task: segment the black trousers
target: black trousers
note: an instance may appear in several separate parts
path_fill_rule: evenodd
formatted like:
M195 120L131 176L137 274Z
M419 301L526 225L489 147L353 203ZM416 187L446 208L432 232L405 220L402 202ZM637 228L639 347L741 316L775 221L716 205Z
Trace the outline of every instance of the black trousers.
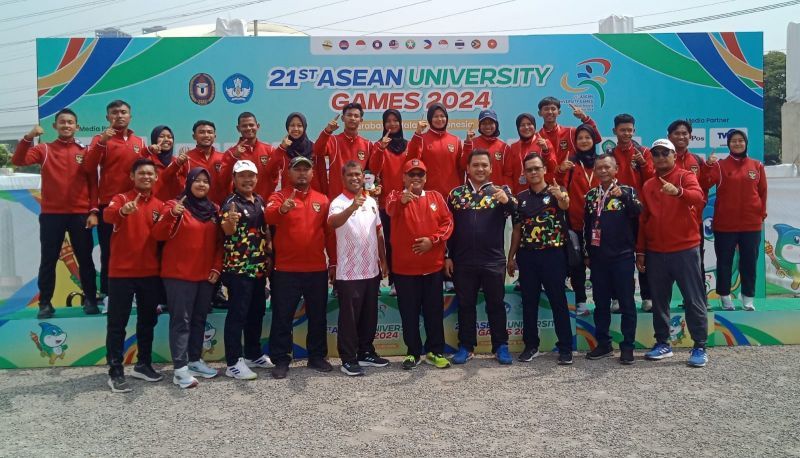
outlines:
M391 224L389 216L384 209L380 209L379 214L383 230L387 263L389 271L389 286L395 283L395 275L393 274L392 263L392 249L390 239L391 233L390 224Z
M395 274L395 284L397 291L397 301L402 323L403 335L404 342L407 347L407 355L412 355L418 358L423 354L423 347L420 334L420 314L422 314L426 335L425 350L438 354L443 354L445 342L443 322L444 300L442 287L443 275L441 271L425 275L412 276Z
M357 363L359 356L376 352L373 344L377 327L378 315L377 310L380 275L373 278L358 280L336 280L337 286L339 307L337 341L337 347L340 358L343 362Z
M265 295L266 277L257 278L229 273L223 273L222 278L228 290L228 309L224 326L224 335L225 355L227 366L234 366L240 357L252 360L258 359L262 355L261 336L264 316L266 311L266 299ZM244 347L242 343L242 337L244 337Z
M156 311L160 278L154 276L137 278L110 278L109 281L106 347L110 376L123 375L124 354L126 333L125 329L129 320L134 296L137 303L137 318L136 333L137 357L138 363L148 364L152 363L152 345L157 318Z
M65 233L69 234L70 243L78 263L80 282L85 297L95 299L97 290L95 266L92 257L93 240L91 230L85 228L88 214L39 214L41 255L38 277L39 299L40 303L51 303L56 283L56 266L61 254L61 250L65 237Z
M107 205L99 207L98 222L97 230L100 249L101 266L100 270L101 274L100 279L100 291L104 294L109 294L108 283L108 272L111 249L110 251L111 238L113 231L113 225L104 221L103 217L103 213Z
M585 284L587 279L586 272L586 267L582 263L582 265L569 269L570 284L575 295L575 303L584 303L587 301L586 288ZM582 231L576 231L579 240L580 246L584 246L584 237Z
M520 249L516 255L516 259L519 271L523 308L523 340L527 349L538 349L540 344L538 325L539 304L541 292L543 286L551 307L557 339L557 349L563 353L572 351L572 330L564 284L567 272L567 262L566 253L563 248L551 248L539 250L530 250Z
M595 336L600 347L610 346L612 341L609 333L611 318L610 303L614 294L619 302L621 317L621 328L623 339L619 349L634 348L637 319L637 313L634 298L634 280L635 260L633 256L620 259L608 261L610 260L591 258L593 295L595 303L594 319L595 325Z
M721 296L729 295L731 291L732 269L735 252L738 245L739 257L739 271L741 279L741 291L743 296L755 297L756 266L761 236L761 231L751 232L714 232L714 245L717 261L717 274L716 285L717 293Z
M477 344L477 313L476 309L479 289L483 291L491 334L492 352L496 352L499 346L508 343L507 319L504 300L505 290L505 265L493 266L461 266L454 264L453 278L456 296L458 300L458 326L459 344L471 352Z
M311 272L286 272L274 271L271 278L271 299L272 317L269 346L270 357L275 364L286 364L292 360L294 314L300 302L301 297L305 300L306 316L308 321L307 348L309 359L325 358L328 352L327 341L327 314L328 282L327 271Z
M700 273L699 246L691 249L669 253L646 252L645 262L652 293L653 307L652 311L655 338L658 343L669 344L670 330L670 306L673 284L676 282L683 298L686 321L695 348L704 348L707 340L707 325L705 288Z
M198 361L201 357L206 320L211 307L211 300L214 289L214 285L204 280L199 282L165 278L163 282L166 295L170 318L169 329L169 342L174 368L178 369L185 366L190 362Z

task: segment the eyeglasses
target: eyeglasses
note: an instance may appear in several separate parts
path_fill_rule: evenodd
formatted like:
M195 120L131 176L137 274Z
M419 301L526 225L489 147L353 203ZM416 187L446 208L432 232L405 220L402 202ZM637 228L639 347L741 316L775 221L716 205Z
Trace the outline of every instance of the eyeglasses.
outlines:
M525 170L526 173L539 172L540 172L546 168L544 167L535 166L533 167L526 167Z
M656 150L651 150L651 153L653 157L668 157L671 152L670 150L658 149Z
M407 172L406 175L411 178L420 178L425 177L426 173L424 171L421 171L417 172Z

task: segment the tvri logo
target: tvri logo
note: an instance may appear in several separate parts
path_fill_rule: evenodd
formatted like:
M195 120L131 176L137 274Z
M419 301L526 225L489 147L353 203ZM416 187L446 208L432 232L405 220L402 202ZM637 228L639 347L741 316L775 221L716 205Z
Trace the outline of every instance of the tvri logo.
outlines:
M714 148L727 147L727 142L728 138L733 131L738 130L743 132L748 136L748 132L747 128L741 127L737 127L735 128L713 128L709 129L709 147Z

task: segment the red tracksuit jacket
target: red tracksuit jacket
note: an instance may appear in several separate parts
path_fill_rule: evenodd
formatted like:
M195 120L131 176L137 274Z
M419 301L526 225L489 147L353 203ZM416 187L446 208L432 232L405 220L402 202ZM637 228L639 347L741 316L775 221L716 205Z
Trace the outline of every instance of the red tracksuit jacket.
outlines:
M643 207L640 217L639 231L637 239L637 253L653 252L666 253L677 252L700 246L701 237L697 227L697 213L701 212L705 204L704 194L694 174L688 171L674 167L671 171L661 177L679 189L679 193L676 197L661 192L663 184L657 177L650 179L644 184L640 197Z
M558 125L548 132L544 126L539 130L538 134L548 140L555 149L551 149L555 154L554 158L557 164L561 164L566 159L574 155L577 150L574 143L575 133L575 127L568 127ZM586 123L594 127L595 140L598 144L601 140L597 126L594 120L587 116L582 123Z
M748 157L740 159L730 156L717 162L718 165L704 165L704 171L708 178L709 184L717 186L713 225L713 230L720 232L745 232L760 231L767 214L767 179L763 163Z
M401 203L402 191L393 190L389 195L387 199L386 209L391 221L391 237L393 273L403 275L423 275L437 272L443 268L446 248L446 242L452 234L454 226L452 216L442 195L436 191L426 190L420 197L405 204ZM434 244L431 250L420 255L415 254L412 249L415 239L428 236Z
M282 146L279 146L273 150L273 155L268 164L267 169L268 174L276 173L280 176L281 184L281 188L292 187L288 173L289 173L289 167L290 159L287 152ZM324 194L322 184L322 177L315 166L313 177L311 181L311 188ZM312 161L314 161L312 152ZM270 196L263 196L267 198Z
M466 171L468 167L469 156L473 150L482 149L489 151L491 160L492 172L491 181L499 186L506 185L511 186L513 181L510 175L511 170L506 165L507 161L509 164L512 160L509 146L497 137L485 137L482 135L476 137L470 142L468 141L463 144L463 152L461 158L461 168Z
M147 148L142 156L149 159L155 163L158 179L154 185L153 190L153 195L163 202L176 198L176 197L185 190L176 174L180 168L174 157L167 166L164 166L156 154L154 154Z
M201 167L205 168L211 176L211 184L208 197L212 202L219 205L229 194L225 186L226 181L222 174L222 166L223 154L213 149L207 159L205 154L197 148L195 148L187 152L188 159L183 165L179 167L176 173L181 189L185 189L186 178L189 172L192 168Z
M567 212L571 229L579 234L583 234L585 203L586 196L590 189L599 185L599 179L595 177L593 169L585 168L580 161L576 161L574 168L563 173L556 170L556 181L567 189L570 200L569 206Z
M152 230L153 237L159 241L165 241L161 257L161 277L195 282L206 281L211 272L220 273L222 269L223 249L223 235L216 218L203 222L195 218L187 208L179 218L170 212L176 206L177 200L171 200L162 205L159 219Z
M288 272L315 272L327 270L326 251L332 266L336 264L336 246L335 233L327 224L329 201L325 195L312 189L303 193L297 192L294 199L296 206L286 214L281 214L279 210L283 203L293 192L293 188L286 188L271 195L266 205L265 216L267 224L277 226L273 239L273 250L275 254L274 270Z
M63 141L59 139L50 143L41 143L32 147L32 142L23 137L18 143L12 158L12 163L17 166L25 166L33 164L41 164L41 212L57 214L86 214L97 207L97 188L96 175L93 180L87 171L82 167L87 149L74 141Z
M325 157L329 158L327 181L320 177L320 183L331 201L342 193L343 188L342 177L342 166L351 160L359 163L363 169L367 169L372 143L359 135L350 138L345 132L335 135L329 134L323 129L314 145L313 150L316 164L315 173L321 172Z
M401 153L394 153L385 149L380 142L374 143L369 163L369 170L379 178L382 189L380 195L378 196L380 208L385 208L388 195L395 190L402 191L403 187L403 168L408 156L408 151L407 149Z
M97 168L100 167L98 191L99 205L107 205L115 195L128 191L132 184L130 179L131 167L136 160L145 156L147 149L147 145L143 139L134 135L133 131L128 128L127 132L119 132L108 140L106 144L99 143L100 135L96 135L92 140L88 153L84 159L83 166L92 179L97 179Z
M506 159L507 172L505 174L510 177L512 183L509 185L515 195L529 188L524 174L523 159L530 153L535 152L542 156L546 170L545 178L548 182L552 182L557 165L555 158L555 154L552 155L553 147L547 139L548 149L548 153L544 153L537 142L538 134L534 134L530 139L517 141L510 145L510 151L509 155Z
M135 200L138 194L137 190L133 189L123 194L114 196L108 206L103 211L103 220L113 225L113 232L111 240L111 250L108 277L113 278L139 278L159 275L160 269L157 251L157 242L152 233L152 229L159 218L163 203L152 195L144 196L138 201L138 210L129 215L123 215L120 210L127 202Z
M420 135L415 133L409 143L407 160L420 159L426 166L428 170L426 185L426 189L435 190L445 197L454 188L464 183L464 170L461 166L461 157L463 153L461 140L453 134L446 132L439 132L429 128L424 134Z
M648 148L641 146L643 155L646 162L644 165L634 164L633 158L637 151L632 142L625 146L618 145L614 148L613 153L618 166L618 171L616 177L617 181L621 184L633 187L637 192L641 193L644 183L655 176L655 170L653 164L652 156Z
M233 166L239 160L249 160L253 162L258 170L258 179L255 189L255 193L266 199L275 189L278 183L280 168L272 165L271 162L275 162L275 149L269 144L256 140L255 145L244 144L246 150L238 160L234 155L237 146L235 145L227 150L222 157L222 164L219 176L220 183L225 191L225 196L222 200L233 192Z

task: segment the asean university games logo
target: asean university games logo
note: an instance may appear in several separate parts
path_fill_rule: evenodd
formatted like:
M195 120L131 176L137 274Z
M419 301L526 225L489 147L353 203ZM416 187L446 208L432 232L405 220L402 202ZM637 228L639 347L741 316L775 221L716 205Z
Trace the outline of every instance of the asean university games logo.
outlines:
M576 75L579 81L574 87L569 84L567 73L563 74L560 83L563 90L572 93L582 93L592 88L596 91L600 100L600 106L604 106L605 96L603 87L607 82L606 75L610 72L612 65L609 60L601 58L592 58L579 62L576 66L580 67L583 66L582 71L578 71Z
M190 98L195 104L202 105L210 104L215 99L215 83L212 77L205 73L198 73L191 78L189 84L189 92Z
M235 73L226 79L223 84L223 92L227 100L232 103L241 104L249 101L252 95L254 86L251 80L243 74Z

